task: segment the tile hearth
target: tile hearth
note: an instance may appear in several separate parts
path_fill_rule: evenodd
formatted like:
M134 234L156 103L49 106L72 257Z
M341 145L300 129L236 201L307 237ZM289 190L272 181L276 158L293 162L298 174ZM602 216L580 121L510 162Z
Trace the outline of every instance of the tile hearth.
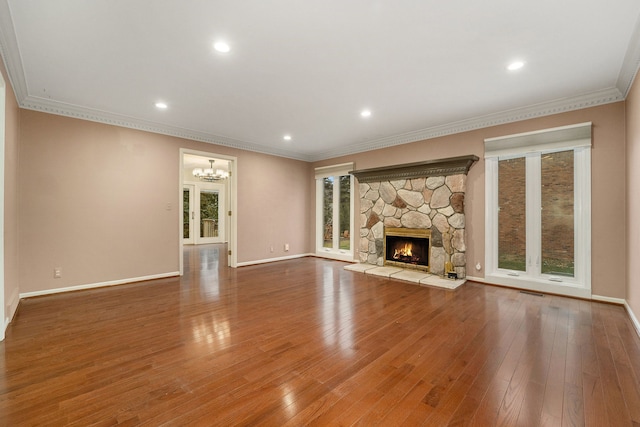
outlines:
M410 269L406 269L398 267L386 267L363 263L357 264L350 264L344 267L345 270L363 273L382 277L386 277L410 282L422 285L432 286L450 289L455 289L464 284L467 280L463 279L455 280L450 279L446 279L440 276L421 271Z

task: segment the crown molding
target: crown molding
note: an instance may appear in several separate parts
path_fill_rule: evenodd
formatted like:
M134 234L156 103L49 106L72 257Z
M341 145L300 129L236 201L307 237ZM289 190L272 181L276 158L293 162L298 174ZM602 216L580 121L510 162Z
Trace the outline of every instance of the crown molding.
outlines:
M22 108L139 130L219 145L255 152L309 162L318 161L420 141L539 117L611 103L624 100L623 96L617 88L611 88L576 97L567 98L491 114L378 139L341 147L323 152L308 155L290 150L284 150L198 131L171 126L122 115L31 96L26 97L19 103Z
M621 68L616 84L616 88L620 91L624 98L626 98L640 66L640 17L639 17L634 28Z
M28 91L25 75L22 64L22 59L19 51L12 20L10 8L6 0L0 0L0 53L6 68L9 80L18 103L20 105L22 100L27 97Z
M237 149L305 161L310 161L307 157L298 152L267 147L258 144L203 132L154 122L128 116L75 105L32 96L27 96L20 105L21 108L74 118L154 133L219 145Z
M617 88L610 88L575 97L560 99L545 103L503 111L473 118L396 135L346 146L316 154L312 161L317 161L374 150L470 131L535 118L617 102L625 99Z
M309 162L313 162L425 140L539 117L621 101L625 99L640 65L640 18L636 25L615 87L606 89L575 97L566 98L490 114L386 137L343 146L330 150L308 154L266 146L255 143L177 127L108 112L50 100L29 95L27 83L11 17L11 11L7 0L0 0L0 53L7 69L8 76L19 106L22 108L166 135L239 149Z

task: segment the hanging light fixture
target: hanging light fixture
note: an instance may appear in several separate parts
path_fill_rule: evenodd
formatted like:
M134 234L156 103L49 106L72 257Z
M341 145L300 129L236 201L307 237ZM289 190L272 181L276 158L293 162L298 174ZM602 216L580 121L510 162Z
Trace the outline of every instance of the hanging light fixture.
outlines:
M225 179L229 177L229 173L225 170L219 169L213 170L213 164L216 160L209 160L210 164L210 168L204 168L206 169L198 168L193 168L193 175L203 181L211 182L220 180Z

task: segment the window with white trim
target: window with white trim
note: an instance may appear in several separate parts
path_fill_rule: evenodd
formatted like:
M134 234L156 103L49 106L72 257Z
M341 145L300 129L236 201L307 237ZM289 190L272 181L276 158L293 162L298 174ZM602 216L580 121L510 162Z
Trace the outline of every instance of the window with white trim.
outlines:
M353 176L348 173L353 170L353 163L347 163L332 166L316 168L315 172L316 186L316 255L335 259L353 261L353 226L354 222L353 211L353 191L354 183Z
M591 135L591 122L485 140L486 237L485 250L486 279L499 284L540 291L584 297L590 297L591 281L590 261L591 253L591 173L590 169Z

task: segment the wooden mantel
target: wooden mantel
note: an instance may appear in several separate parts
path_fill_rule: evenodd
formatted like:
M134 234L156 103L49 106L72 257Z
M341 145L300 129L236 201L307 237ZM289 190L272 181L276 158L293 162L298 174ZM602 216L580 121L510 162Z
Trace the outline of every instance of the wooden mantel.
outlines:
M472 164L479 160L478 156L472 155L463 156L420 162L367 169L350 171L349 173L355 176L360 183L373 182L390 181L404 179L410 179L422 177L439 176L444 176L460 174L467 174Z

